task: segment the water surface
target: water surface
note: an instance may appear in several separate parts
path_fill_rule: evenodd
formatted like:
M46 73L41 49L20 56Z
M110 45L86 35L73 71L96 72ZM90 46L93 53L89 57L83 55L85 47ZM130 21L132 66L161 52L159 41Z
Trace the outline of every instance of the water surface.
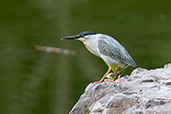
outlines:
M114 37L126 48L137 64L137 67L141 67L149 69L154 68L161 67L165 64L171 62L171 44L170 46L171 38L171 9L169 0L159 1L149 0L139 1L134 0L128 1L110 0L106 1L92 0L19 0L11 1L7 0L0 3L0 12L1 16L0 21L0 60L0 75L1 73L0 82L0 114L65 114L69 112L80 96L84 91L85 87L91 82L99 80L107 69L107 67L101 59L88 52L81 42L75 41L61 41L59 38L79 33L86 30L108 34ZM37 51L34 49L35 45L40 45L58 47L74 50L78 53L74 56L59 54L53 54ZM126 74L128 74L134 69L130 67L127 70Z

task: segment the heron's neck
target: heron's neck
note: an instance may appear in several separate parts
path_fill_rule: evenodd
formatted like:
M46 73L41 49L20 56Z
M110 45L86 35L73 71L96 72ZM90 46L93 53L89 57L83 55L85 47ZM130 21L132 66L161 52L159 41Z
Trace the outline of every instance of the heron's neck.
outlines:
M86 48L93 54L100 57L98 49L98 44L97 46L98 43L96 38L90 38L92 39L88 39L84 42L83 42Z

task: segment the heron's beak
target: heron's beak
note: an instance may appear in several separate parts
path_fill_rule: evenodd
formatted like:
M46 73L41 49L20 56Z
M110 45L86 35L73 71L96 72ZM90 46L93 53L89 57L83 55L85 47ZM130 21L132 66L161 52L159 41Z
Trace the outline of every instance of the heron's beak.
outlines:
M75 36L70 36L62 38L61 40L66 40L77 39L81 38L81 35L73 35Z

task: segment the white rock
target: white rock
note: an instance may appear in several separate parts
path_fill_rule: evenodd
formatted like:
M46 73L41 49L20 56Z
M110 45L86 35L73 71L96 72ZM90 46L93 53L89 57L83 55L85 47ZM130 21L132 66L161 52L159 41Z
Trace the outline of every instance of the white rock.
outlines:
M117 80L118 84L114 84L114 83L107 80L105 82L98 84L89 84L83 94L75 105L70 112L70 114L171 114L171 64L169 64L164 66L164 68L161 68L150 70L139 68L135 69L131 74L130 76L126 76L121 78Z

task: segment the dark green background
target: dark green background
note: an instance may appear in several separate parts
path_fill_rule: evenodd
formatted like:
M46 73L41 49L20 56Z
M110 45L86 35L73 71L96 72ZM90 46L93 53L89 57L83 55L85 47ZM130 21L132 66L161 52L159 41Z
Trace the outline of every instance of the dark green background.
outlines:
M5 0L0 2L0 85L0 114L65 114L69 112L80 96L84 91L85 87L90 83L100 79L107 69L107 67L102 60L89 53L83 45L83 44L77 41L61 41L60 38L69 35L73 35L86 30L108 34L115 37L129 52L137 64L137 67L152 68L162 67L167 63L171 62L171 4L170 0L141 0L143 1L135 0L86 0ZM74 50L78 53L74 56L58 54L51 54L34 50L35 45L41 45L57 47ZM128 68L126 74L129 74L134 68Z

